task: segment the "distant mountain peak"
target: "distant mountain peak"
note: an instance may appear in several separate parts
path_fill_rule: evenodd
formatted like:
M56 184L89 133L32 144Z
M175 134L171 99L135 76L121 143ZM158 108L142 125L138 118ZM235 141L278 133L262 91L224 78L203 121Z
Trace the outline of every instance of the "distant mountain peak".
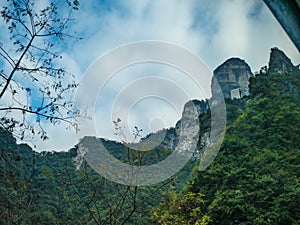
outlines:
M292 73L295 71L296 67L292 64L291 59L288 58L283 51L282 51L276 47L273 47L271 50L269 63L269 67L268 71L270 72L279 73Z
M249 66L245 61L245 60L242 59L237 57L233 57L228 59L214 70L214 73L218 73L219 71L224 69L225 66L225 68L230 66L231 65L239 66L244 67L251 71L250 67Z
M249 78L253 76L253 75L249 66L245 61L239 58L234 57L227 60L222 64L214 70L214 77L216 80L212 79L212 89L213 95L217 93L219 88L215 81L217 81L223 93L224 98L240 98L249 95Z

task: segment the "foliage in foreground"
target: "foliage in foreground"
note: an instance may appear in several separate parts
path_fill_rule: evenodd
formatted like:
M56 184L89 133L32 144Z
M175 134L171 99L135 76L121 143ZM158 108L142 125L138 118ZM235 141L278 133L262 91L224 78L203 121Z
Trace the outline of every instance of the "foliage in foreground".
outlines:
M193 225L207 225L210 221L209 217L203 214L203 208L202 210L204 204L203 195L199 193L194 193L190 192L178 194L171 192L166 198L163 203L161 203L157 209L153 211L151 219L154 223L166 225L180 224Z
M35 152L27 145L22 144L18 145L12 135L6 131L0 130L0 224L100 224L113 224L117 225L122 224L134 224L138 225L149 224L148 215L153 206L158 205L161 198L162 192L167 191L171 184L173 190L180 190L180 186L184 184L186 178L190 172L189 169L196 165L194 160L187 164L187 168L183 169L176 178L172 178L159 184L145 187L134 187L117 184L103 178L95 172L85 163L80 170L76 170L73 160L77 153L75 148L65 152L45 152L39 153ZM127 156L126 148L122 144L110 141L105 141L105 146L117 157ZM133 153L130 153L130 158L134 163ZM153 153L151 158L155 160ZM161 157L163 152L159 152Z

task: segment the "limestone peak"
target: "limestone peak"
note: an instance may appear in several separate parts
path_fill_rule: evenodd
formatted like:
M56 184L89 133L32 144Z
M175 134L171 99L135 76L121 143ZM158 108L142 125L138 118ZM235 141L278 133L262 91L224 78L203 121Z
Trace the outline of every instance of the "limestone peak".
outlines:
M249 95L249 78L253 76L253 75L249 66L245 61L239 58L230 58L214 70L214 78L216 78L212 80L212 94L215 95L218 89L217 81L223 93L224 98L240 98Z
M269 67L268 71L270 72L279 73L293 73L296 67L292 64L291 60L285 55L285 53L276 47L272 48L271 50L269 63Z

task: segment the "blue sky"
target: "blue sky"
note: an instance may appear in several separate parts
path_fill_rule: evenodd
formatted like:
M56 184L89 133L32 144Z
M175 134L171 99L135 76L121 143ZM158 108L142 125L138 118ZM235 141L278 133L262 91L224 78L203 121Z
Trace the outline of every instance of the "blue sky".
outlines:
M84 40L77 42L71 41L62 49L63 63L67 70L77 75L78 82L83 78L90 67L100 57L121 45L138 41L151 40L163 41L181 46L191 51L202 59L206 66L211 71L230 57L239 57L245 60L255 72L268 63L270 48L276 46L284 51L292 60L295 65L300 63L299 53L272 14L262 1L258 0L241 1L237 0L177 0L143 0L111 1L91 0L87 1L80 1L79 11L73 14L74 20L72 26ZM113 76L111 80L107 82L95 106L95 117L98 136L114 139L119 139L114 136L111 120L122 117L125 129L132 131L134 124L144 129L145 133L165 127L173 126L181 115L182 103L189 98L202 98L209 97L210 75L203 77L203 90L193 86L193 82L178 70L162 65L146 63L125 68ZM44 142L37 141L37 150L66 150L74 146L78 137L61 126L49 126L48 131L51 140ZM134 87L141 78L145 79L139 88L146 84L157 88L156 97L139 99L138 95L132 100ZM187 98L180 99L182 95L178 94L175 100L166 99L177 84L182 91L188 91ZM47 3L47 0L39 0L41 6ZM118 105L123 108L118 114ZM91 91L87 87L86 96Z

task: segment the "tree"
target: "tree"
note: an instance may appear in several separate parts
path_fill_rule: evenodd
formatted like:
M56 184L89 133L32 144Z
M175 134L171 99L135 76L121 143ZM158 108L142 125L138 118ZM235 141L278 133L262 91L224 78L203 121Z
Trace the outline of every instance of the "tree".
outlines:
M79 2L75 0L56 1L56 4L50 0L47 6L41 7L41 1L27 0L8 0L3 6L1 12L2 20L6 23L2 24L9 30L7 34L1 35L0 46L0 127L13 133L14 136L22 140L37 135L44 140L48 139L44 124L49 123L54 125L62 122L71 127L77 128L77 124L75 118L80 114L78 110L74 109L71 99L72 93L77 86L74 80L74 75L67 73L61 63L62 56L60 54L59 49L64 43L65 38L75 38L75 34L71 34L69 26L71 21L71 16L74 10L78 10Z
M170 192L168 197L166 198L164 203L161 203L159 208L153 210L151 218L154 224L159 224L168 225L175 224L198 225L207 225L212 220L208 216L203 214L203 209L202 209L204 202L202 198L204 196L200 193L194 193L190 192L177 194Z

